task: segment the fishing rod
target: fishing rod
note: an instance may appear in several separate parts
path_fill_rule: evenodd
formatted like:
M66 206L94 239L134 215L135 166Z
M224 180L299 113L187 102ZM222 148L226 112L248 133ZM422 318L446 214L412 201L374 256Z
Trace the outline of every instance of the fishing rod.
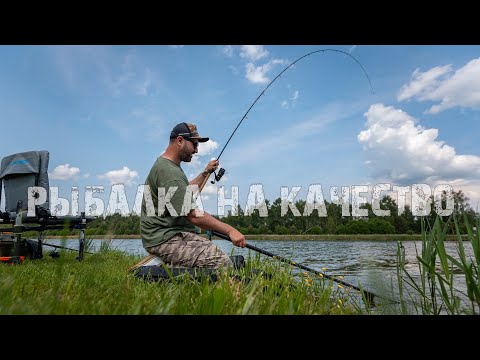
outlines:
M373 93L373 87L368 74L365 69L357 59L349 53L341 50L328 48L326 49L321 49L313 51L302 56L297 59L290 64L277 75L258 96L252 104L248 109L239 122L225 144L216 160L219 160L232 138L250 111L255 105L259 99L263 96L270 86L284 73L290 68L298 62L303 59L311 55L322 52L332 52L341 53L346 55L353 59L361 68L365 74ZM225 172L225 168L219 168L218 174L214 171L215 180L211 181L212 184L219 181L223 176ZM209 178L211 173L206 176L199 188L201 192Z
M367 306L369 307L375 305L374 298L377 297L382 299L387 300L393 303L400 303L399 301L387 298L361 288L340 279L335 278L335 277L314 269L301 264L296 263L286 258L279 256L267 251L254 246L247 243L246 248L253 250L262 254L279 260L290 265L295 266L304 270L314 273L320 277L330 279L349 288L355 289L360 292L364 297ZM225 240L231 241L229 236L215 231L211 231L211 234Z
M78 249L75 249L62 246L58 245L51 244L47 243L42 243L43 246L48 246L50 247L64 249L74 251L78 251ZM93 253L88 251L84 251L84 252L89 254L93 254Z
M341 50L328 48L326 49L321 49L310 52L298 58L282 70L261 92L250 106L237 125L220 152L216 160L219 160L236 132L254 106L276 80L281 77L284 73L294 65L303 59L314 54L322 52L332 52L344 54L353 59L362 69L368 81L373 93L373 87L367 72L360 62L353 56L351 54ZM379 296L371 292L362 289L346 282L300 264L297 264L285 258L280 257L269 252L248 244L245 246L250 249L284 262L333 280L334 281L359 291L364 295L367 302L373 304L373 300L375 296L379 297ZM225 172L225 168L220 168L217 174L214 170L215 180L210 182L213 184L221 179ZM205 178L199 188L198 195L202 191L211 174L210 172ZM226 235L213 231L212 234L223 239L231 241L229 237Z

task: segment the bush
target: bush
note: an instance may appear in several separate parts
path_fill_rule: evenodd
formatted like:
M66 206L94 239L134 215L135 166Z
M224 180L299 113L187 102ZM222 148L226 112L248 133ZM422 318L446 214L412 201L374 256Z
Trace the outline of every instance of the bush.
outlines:
M318 235L323 234L323 231L321 227L317 225L309 229L305 232L305 234L309 234Z

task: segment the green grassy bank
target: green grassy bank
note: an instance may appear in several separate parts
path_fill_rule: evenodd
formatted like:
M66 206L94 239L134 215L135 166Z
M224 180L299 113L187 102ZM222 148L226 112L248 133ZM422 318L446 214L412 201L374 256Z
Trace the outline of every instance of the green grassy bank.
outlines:
M25 261L22 265L9 266L4 264L0 264L0 314L91 314L95 315L118 314L329 314L353 314L361 312L360 307L352 302L347 295L347 291L329 280L311 279L309 275L300 273L293 275L288 267L282 266L277 262L266 262L260 263L258 259L247 262L247 268L237 273L238 279L228 276L222 276L216 283L206 279L200 281L189 278L152 283L136 278L126 270L138 261L138 257L126 255L116 251L105 251L92 255L87 255L82 263L75 260L76 253L63 252L60 258L55 260L49 257L38 260ZM252 265L272 275L270 279L260 274L252 275L249 271Z

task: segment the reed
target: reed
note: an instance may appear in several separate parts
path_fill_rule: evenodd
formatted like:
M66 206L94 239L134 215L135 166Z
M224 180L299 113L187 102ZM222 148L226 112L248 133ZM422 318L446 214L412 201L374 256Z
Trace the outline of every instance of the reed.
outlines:
M479 314L480 306L480 287L479 283L480 253L480 240L479 233L474 229L480 229L480 221L476 219L476 228L471 225L465 216L465 221L467 229L467 240L463 239L460 233L458 221L454 216L444 222L438 216L431 227L422 218L422 238L420 252L417 248L418 273L414 274L406 270L404 250L402 244L398 241L397 264L397 275L400 303L399 312L403 314L424 314L428 315L451 314ZM456 254L447 254L444 243L449 230L456 237ZM472 247L474 257L466 255L464 243Z

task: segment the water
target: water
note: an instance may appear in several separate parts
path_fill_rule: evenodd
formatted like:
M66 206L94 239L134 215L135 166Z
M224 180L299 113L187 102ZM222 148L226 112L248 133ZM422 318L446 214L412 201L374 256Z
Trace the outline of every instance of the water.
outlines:
M358 286L377 294L384 294L390 290L393 284L394 291L398 287L396 274L397 266L397 241L344 241L336 240L328 241L308 240L282 241L268 240L246 240L249 244L295 262L336 277L342 275L345 282ZM421 254L421 241L407 241L402 243L405 249L406 270L419 282L419 272L415 246ZM117 239L111 241L110 248L142 256L148 255L139 239ZM242 249L234 246L227 240L212 240L220 249L230 255L256 256L257 252L247 249ZM46 240L50 243L78 249L78 240L66 240L65 244L59 240ZM458 259L456 247L456 242L445 242L445 247L448 254ZM465 292L464 275L456 275L454 282L456 289ZM473 259L473 251L470 243L464 242L466 257ZM97 251L104 240L92 240L93 251ZM326 267L326 271L321 270Z

